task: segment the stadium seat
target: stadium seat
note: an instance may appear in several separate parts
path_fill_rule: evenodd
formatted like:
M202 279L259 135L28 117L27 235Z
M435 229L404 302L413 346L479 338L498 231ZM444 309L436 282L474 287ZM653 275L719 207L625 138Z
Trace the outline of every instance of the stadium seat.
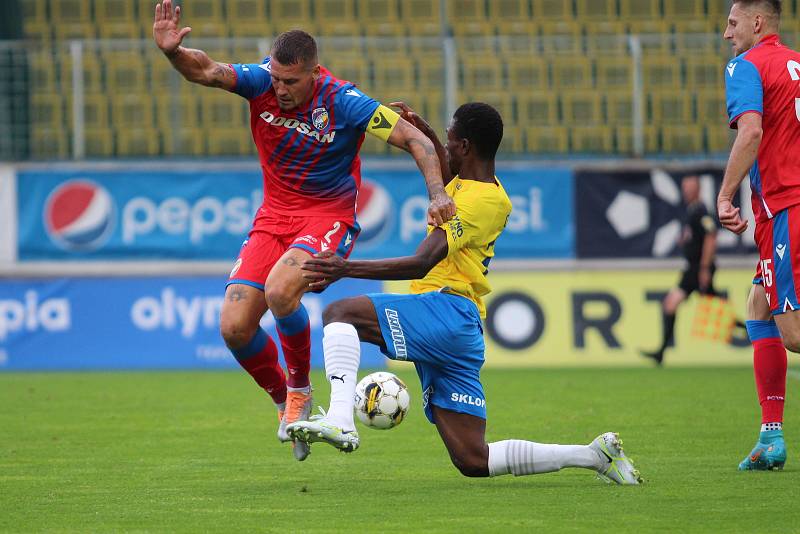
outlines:
M204 131L208 149L208 154L212 156L218 156L229 155L234 156L245 155L253 153L254 145L249 129L245 128L228 128L216 128Z
M314 12L314 22L318 25L323 25L329 23L341 23L345 22L358 23L359 19L356 18L355 9L355 0L316 0L313 2Z
M225 93L221 91L205 91L199 94L200 98L201 116L203 125L208 128L216 129L237 128L242 128L249 131L248 124L248 106L245 100L235 95Z
M706 124L704 128L706 139L706 148L709 153L728 153L732 145L735 134L735 130L731 130L727 126L721 127L715 124Z
M572 22L547 22L540 25L541 42L543 51L545 55L556 54L570 55L574 56L580 54L583 46L580 25Z
M705 11L703 2L696 0L664 0L664 18L667 20L700 20L705 19Z
M619 126L614 128L616 153L623 155L632 155L634 150L633 135L633 128L630 126ZM646 126L643 131L644 139L644 152L651 154L656 153L660 151L658 130L652 126Z
M111 100L112 120L115 128L142 128L146 129L153 128L155 124L153 107L154 105L154 99L148 94L133 94L119 93Z
M522 126L552 126L558 124L558 99L556 95L547 91L531 91L517 93L518 121Z
M358 10L359 20L366 25L381 23L392 23L398 19L399 12L397 0L358 0Z
M672 91L662 91L654 92L649 95L650 99L650 118L653 124L658 125L668 123L670 124L679 123L683 124L690 123L692 119L692 111L691 94L681 89L677 89Z
M309 0L271 0L269 6L270 6L269 21L275 29L280 28L280 31L296 27L308 27L312 19Z
M522 127L505 123L505 118L504 116L503 135L500 146L498 150L498 157L502 157L506 155L511 155L523 153L525 150L525 146L523 137L524 131Z
M664 126L661 131L662 139L662 151L669 153L675 153L688 154L700 152L704 151L703 135L703 131L702 127L695 124L687 123L685 124Z
M178 93L170 95L161 95L155 99L155 122L157 127L164 130L181 127L197 127L200 123L199 97L188 91L182 91Z
M500 90L505 84L502 74L501 65L494 57L488 57L478 55L463 57L460 63L462 70L461 77L463 82L460 88L466 92L492 90Z
M409 33L409 45L413 53L432 54L441 54L444 48L444 44L442 40L442 27L440 23L436 22L428 22L412 21L410 22L404 22L404 26L413 27L413 33Z
M241 25L249 26L254 24L259 25L266 26L269 19L267 15L267 0L228 0L226 3L226 19L233 35L239 35L240 33L237 28Z
M106 94L102 93L100 94L88 94L84 95L84 124L86 128L90 128L95 130L102 129L106 129L110 127L109 114L109 98ZM70 123L72 122L72 111L70 105L68 114ZM69 94L68 96L70 100L73 96Z
M91 39L95 39L97 36L96 26L88 22L65 22L53 25L55 39L61 41Z
M620 19L627 21L639 20L654 21L658 20L662 18L660 0L620 0ZM699 3L695 0L695 3Z
M602 106L600 94L596 91L586 90L582 91L560 90L562 115L564 123L570 125L576 124L587 125L593 125L602 123Z
M566 153L569 149L569 137L567 127L557 126L542 127L534 126L529 126L525 128L525 146L527 151L539 154L561 154Z
M487 57L494 56L496 39L493 26L485 22L466 22L453 27L453 35L456 40L456 48L461 52L472 54L485 54Z
M189 155L196 156L204 155L206 151L204 131L197 128L185 127L173 127L162 130L162 136L165 156L185 156Z
M571 143L571 151L575 152L599 154L612 152L614 144L613 132L611 128L607 126L573 126L570 131Z
M446 0L446 5L448 20L455 26L465 22L487 22L487 17L484 0ZM490 0L493 2L498 0Z
M410 39L406 36L404 28L400 24L394 23L375 23L367 25L364 29L365 41L370 57L377 58L384 54L395 55L407 55L409 50L409 43Z
M576 15L578 20L590 23L594 21L607 21L612 22L617 19L617 11L616 0L576 0Z
M506 66L509 89L519 94L544 90L549 87L549 73L548 64L545 60L533 55L527 56L512 56L507 59L505 63Z
M116 139L117 155L123 157L148 156L155 156L160 154L160 137L159 132L153 129L145 129L123 128L125 127L116 129Z
M718 20L722 21L726 18L730 11L730 6L731 2L728 0L707 0L707 14L710 20Z
M59 91L56 76L57 72L56 65L53 54L48 51L32 50L28 53L28 72L29 74L28 87L32 93L55 93Z
M102 81L102 69L100 61L95 53L84 50L81 58L82 62L83 78L83 91L90 93L98 93L104 91L105 87ZM64 90L71 89L73 85L72 68L72 60L70 54L65 54L60 64L60 75L61 85Z
M553 87L558 90L569 89L589 88L593 86L592 66L590 60L584 57L559 57L551 59L550 63L552 74Z
M711 88L715 88L724 89L725 81L723 76L725 65L719 62L719 57L712 55L689 55L686 60L686 67L687 81L686 86L694 89Z
M680 20L674 24L676 54L681 55L693 55L699 53L714 52L720 47L720 43L723 29L720 29L722 22L716 23L704 18L698 19Z
M106 23L98 24L99 37L102 39L138 39L142 38L141 28L140 25L125 23L108 22ZM149 32L145 37L149 39L152 36Z
M445 69L441 49L437 54L423 56L419 55L413 56L412 60L417 65L417 82L419 89L426 92L431 91L440 92L445 90Z
M556 20L557 21L569 21L574 19L575 15L573 11L573 3L561 0L532 0L532 17L534 21Z
M654 89L682 87L681 74L681 63L675 56L660 56L653 54L646 54L642 62L642 69L643 79L645 87Z
M489 12L489 20L493 22L510 21L522 21L529 20L531 16L528 0L491 0L488 2Z
M360 86L367 87L371 87L368 65L361 54L349 55L334 54L321 56L322 62L336 78L344 80L350 81Z
M272 38L279 33L266 19L262 18L261 21L251 20L230 25L231 36L234 38L244 38L264 40L267 42L267 48L271 42Z
M391 55L384 54L373 59L373 72L374 88L379 88L399 92L413 92L416 87L414 68L414 64L411 58L406 55Z
M85 154L88 157L110 157L115 154L114 145L114 139L113 130L106 127L102 128L91 128L87 127L84 132Z
M360 56L364 54L364 50L359 26L351 22L330 22L319 26L316 30L310 33L314 34L318 44L320 54L328 56L335 54L342 54L352 56Z
M723 86L716 89L710 89L700 90L696 92L697 121L701 123L713 123L717 124L721 127L728 127L725 90Z
M597 86L601 91L612 90L616 90L626 88L630 90L633 82L633 62L631 58L627 56L601 56L595 61L595 65L597 76Z
M658 20L639 19L628 22L628 31L632 34L637 34L640 40L641 47L644 52L644 57L658 53L664 54L672 51L673 36L670 26L665 22Z
M32 159L63 159L68 157L68 151L67 132L63 129L55 129L49 126L42 127L33 125L31 129L30 140L30 148Z
M627 90L619 89L612 91L603 91L605 96L607 117L608 123L613 126L631 125L633 120L633 99L632 88L628 88Z
M441 23L441 12L439 2L430 0L405 0L400 4L401 10L401 18L412 31L415 35L419 33L418 24L430 24L434 26L439 27Z
M147 80L146 76L147 72L145 60L140 53L133 51L129 52L107 52L103 54L102 59L105 66L106 80L107 86L113 93L120 94L128 94L132 92L142 92L146 90Z
M157 54L147 55L147 62L149 69L149 86L152 91L174 90L186 83L182 76L174 69L168 59L158 52Z
M61 94L38 94L30 96L30 109L29 109L31 125L35 127L51 128L59 130L64 130L66 124L64 120L64 110L65 104L64 99Z
M588 22L584 24L586 53L592 56L603 56L616 57L629 51L629 41L626 29L624 24L620 22L610 22L602 20Z
M22 12L22 16L24 23L29 23L48 24L49 20L48 17L47 8L48 0L19 0L20 7Z
M503 119L504 124L509 125L516 124L517 122L514 110L514 103L512 95L507 92L493 91L477 91L468 93L459 93L457 100L458 104L466 102L483 102L488 104L496 109Z
M50 0L50 5L51 19L57 26L66 23L91 23L91 11L90 0Z
M501 52L505 55L513 54L525 58L540 54L540 45L541 39L539 35L539 26L529 21L517 21L515 22L502 22L497 25L497 37Z
M102 26L108 24L125 24L134 27L139 27L136 22L137 18L151 18L151 24L154 16L155 6L156 2L151 2L148 10L137 15L135 9L136 3L129 0L96 0L94 3L94 19L98 26Z
M27 21L27 20L23 22L23 27L25 38L40 45L48 45L53 39L53 28L49 23L45 22Z

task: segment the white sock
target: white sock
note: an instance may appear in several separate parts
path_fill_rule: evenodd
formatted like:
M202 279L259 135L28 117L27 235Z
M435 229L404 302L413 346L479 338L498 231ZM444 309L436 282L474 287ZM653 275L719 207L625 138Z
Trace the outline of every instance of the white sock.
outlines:
M780 422L770 422L766 423L762 423L761 428L761 432L777 430L782 430L782 423Z
M582 445L569 445L543 444L521 440L505 440L489 444L489 458L488 465L490 476L497 476L511 473L516 476L553 472L565 467L579 467L596 470L601 467L601 460L596 452L588 446Z
M356 330L352 324L336 322L325 326L323 332L323 347L326 375L331 386L331 396L330 405L326 416L327 420L345 430L351 430L355 428L353 414L355 388L357 381L357 373L360 361L360 342Z

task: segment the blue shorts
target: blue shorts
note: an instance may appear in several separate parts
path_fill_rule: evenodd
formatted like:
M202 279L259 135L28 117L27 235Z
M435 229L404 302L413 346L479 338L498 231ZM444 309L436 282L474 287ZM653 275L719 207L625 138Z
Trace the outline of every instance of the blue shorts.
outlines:
M443 409L486 418L485 398L480 378L480 370L483 364L485 347L481 319L476 305L466 297L440 292L431 292L417 295L368 294L375 308L385 345L384 353L391 359L414 362L421 382L423 393L423 407L430 422L435 423L431 408L431 404Z

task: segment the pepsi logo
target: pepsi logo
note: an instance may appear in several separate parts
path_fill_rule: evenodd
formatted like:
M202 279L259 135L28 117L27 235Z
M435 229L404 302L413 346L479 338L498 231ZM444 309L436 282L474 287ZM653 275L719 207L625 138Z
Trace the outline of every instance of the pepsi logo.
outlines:
M65 182L56 187L50 194L45 204L44 215L44 225L52 241L63 249L74 251L95 250L105 243L113 230L115 207L111 196L106 189L91 181L79 179Z
M390 194L380 185L364 178L359 189L356 216L361 229L358 239L359 249L381 244L393 227L393 203Z

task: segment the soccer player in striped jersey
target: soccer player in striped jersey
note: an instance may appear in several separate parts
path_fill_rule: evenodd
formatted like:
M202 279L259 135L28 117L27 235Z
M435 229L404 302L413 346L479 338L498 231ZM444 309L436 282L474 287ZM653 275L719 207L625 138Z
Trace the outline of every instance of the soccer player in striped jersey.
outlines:
M272 44L270 56L259 64L230 64L213 61L205 52L180 46L191 27L180 27L180 7L173 8L171 0L155 5L154 40L178 72L191 82L236 93L249 101L252 136L257 146L264 179L264 201L230 274L221 315L221 334L240 364L271 397L279 411L278 439L289 442L285 429L288 423L308 417L311 406L309 317L300 299L309 286L302 276L301 263L311 255L327 250L347 258L360 231L355 217L357 193L361 182L359 151L365 131L411 153L424 176L431 201L428 214L439 225L453 217L456 206L444 190L438 159L432 142L392 110L369 97L351 83L336 78L318 63L316 43L311 35L297 29L280 34ZM276 344L258 323L268 308L274 315L288 372L288 379L279 363ZM301 460L310 452L304 443L293 443L294 455Z
M743 233L748 226L731 202L742 180L749 174L755 220L755 238L760 258L748 301L747 330L754 349L754 373L762 414L761 432L756 446L739 465L739 470L766 470L784 467L786 451L782 429L786 384L787 362L786 348L794 352L800 352L800 217L800 72L800 54L782 44L778 35L781 12L781 0L733 0L724 37L731 42L734 58L726 66L725 73L728 115L731 127L737 130L718 200L719 220L724 227L736 233Z
M479 374L485 358L482 321L485 317L484 297L490 290L487 276L496 240L505 228L512 204L495 173L494 159L503 134L502 119L495 109L484 103L465 104L456 111L447 132L446 147L441 144L430 126L403 103L396 103L406 118L431 138L439 154L448 191L454 199L458 210L454 218L444 225L429 225L427 235L413 256L371 261L349 261L326 252L305 262L313 288L323 287L342 277L411 280L410 295L372 294L338 301L330 305L323 314L324 330L323 343L326 373L331 385L331 404L324 417L290 424L287 431L300 441L327 443L348 453L357 449L360 443L353 419L354 394L360 358L360 340L376 345L391 359L414 362L423 390L423 407L428 420L435 425L456 468L465 476L482 477L512 474L518 476L556 471L566 467L580 467L592 470L609 480L621 484L639 484L640 476L623 452L618 436L610 431L597 437L588 445L543 444L524 440L505 440L486 444L486 401Z

